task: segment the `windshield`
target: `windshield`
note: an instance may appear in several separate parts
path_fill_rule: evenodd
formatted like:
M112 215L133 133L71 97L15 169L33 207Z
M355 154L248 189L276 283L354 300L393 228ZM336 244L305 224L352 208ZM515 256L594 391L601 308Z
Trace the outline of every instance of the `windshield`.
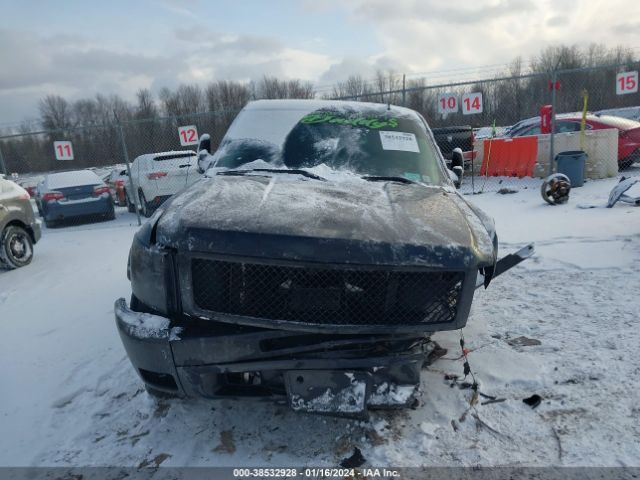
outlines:
M214 156L213 166L230 169L253 168L247 164L260 160L272 168L287 169L311 169L319 167L348 172L363 176L401 177L414 181L437 185L444 184L444 172L435 146L423 122L418 115L408 110L390 109L383 105L346 106L333 104L320 108L283 107L268 107L263 104L258 107L251 106L239 114Z

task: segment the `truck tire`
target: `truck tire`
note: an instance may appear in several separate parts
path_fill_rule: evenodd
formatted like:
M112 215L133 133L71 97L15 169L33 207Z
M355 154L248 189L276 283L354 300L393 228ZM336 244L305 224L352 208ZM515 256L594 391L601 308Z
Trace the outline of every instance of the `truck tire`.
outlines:
M8 225L0 235L0 262L8 269L13 269L25 266L29 264L33 257L33 243L30 234L22 227L15 225Z
M153 210L151 206L146 200L143 190L139 190L139 197L140 209L143 216L147 218L151 217Z
M126 189L124 192L125 204L129 213L135 213L135 204L132 203L129 199L129 197L126 191Z

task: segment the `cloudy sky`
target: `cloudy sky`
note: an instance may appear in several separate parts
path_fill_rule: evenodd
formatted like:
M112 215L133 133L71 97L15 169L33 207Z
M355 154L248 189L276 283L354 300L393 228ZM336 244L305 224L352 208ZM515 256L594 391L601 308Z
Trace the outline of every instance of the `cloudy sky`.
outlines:
M139 87L150 87L155 93L163 86L175 87L178 83L205 83L214 79L251 80L266 75L311 80L322 88L357 73L369 78L378 67L409 74L504 64L520 54L526 59L548 45L602 43L608 46L622 45L640 50L640 11L631 0L582 1L568 0L267 0L154 0L66 1L0 0L0 127L37 115L37 100L50 92L72 99L113 92L131 100Z

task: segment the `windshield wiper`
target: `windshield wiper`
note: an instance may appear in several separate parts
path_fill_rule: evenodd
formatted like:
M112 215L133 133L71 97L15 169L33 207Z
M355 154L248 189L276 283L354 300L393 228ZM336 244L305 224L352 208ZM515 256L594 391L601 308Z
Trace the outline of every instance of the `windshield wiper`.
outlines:
M326 181L326 179L322 177L302 169L275 169L255 168L257 169L235 170L228 170L215 173L218 175L244 175L255 172L275 173L296 174L300 175L317 180Z
M396 176L362 176L361 178L368 181L388 181L401 183L408 184L419 184L418 182L408 179L404 177Z

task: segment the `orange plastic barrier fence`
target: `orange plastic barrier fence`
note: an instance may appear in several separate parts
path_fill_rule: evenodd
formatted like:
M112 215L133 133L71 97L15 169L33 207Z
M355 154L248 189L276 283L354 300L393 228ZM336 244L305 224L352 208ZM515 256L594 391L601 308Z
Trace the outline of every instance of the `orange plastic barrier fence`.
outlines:
M482 164L480 172L481 175L520 177L533 176L538 150L538 138L534 136L522 137L503 139L490 139L484 141L483 156Z

